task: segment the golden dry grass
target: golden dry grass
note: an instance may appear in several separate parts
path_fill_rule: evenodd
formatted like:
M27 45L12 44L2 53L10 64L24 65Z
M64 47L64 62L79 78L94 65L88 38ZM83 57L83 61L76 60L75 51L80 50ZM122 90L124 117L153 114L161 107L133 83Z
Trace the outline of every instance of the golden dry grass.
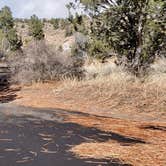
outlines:
M149 114L151 119L152 119L158 116L163 117L166 121L166 83L165 85L166 77L166 73L160 73L156 74L156 72L152 73L146 78L139 79L124 71L120 68L115 70L115 69L105 76L103 73L108 73L108 69L106 64L103 68L97 64L97 69L93 66L90 70L91 73L100 73L96 78L79 81L75 79L64 80L61 86L57 88L55 88L54 92L56 97L60 100L71 106L76 110L79 109L79 111L84 111L92 113L96 112L101 115L106 116L112 115L113 113L121 115L125 115L126 114L132 116L136 111L135 117L139 114L143 121L143 116ZM107 67L106 72L104 71ZM151 114L148 113L151 112Z

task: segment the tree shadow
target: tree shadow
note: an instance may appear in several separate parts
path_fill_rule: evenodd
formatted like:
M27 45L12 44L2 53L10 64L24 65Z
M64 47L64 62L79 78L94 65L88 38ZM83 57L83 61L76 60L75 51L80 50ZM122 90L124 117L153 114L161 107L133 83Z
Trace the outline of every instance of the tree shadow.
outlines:
M3 132L0 136L0 145L1 148L0 153L3 158L0 158L0 162L2 165L9 166L12 162L12 166L20 166L23 162L25 166L47 166L45 165L54 166L92 166L100 165L115 166L126 166L130 164L121 163L118 158L106 159L96 160L98 159L81 159L77 157L69 151L73 146L79 145L86 142L106 142L109 140L114 140L118 142L122 145L128 146L139 143L143 144L147 143L145 141L138 138L130 137L113 132L107 132L91 127L86 127L73 123L55 121L43 120L41 117L27 116L11 116L5 119L5 123L1 121L0 124L0 130L8 132ZM27 108L27 111L32 109L33 108ZM6 140L7 141L1 141L1 140Z
M160 126L148 125L149 126L144 126L140 128L142 129L146 129L153 130L166 131L166 126Z
M17 92L20 91L21 88L19 87L11 87L9 83L8 85L4 85L2 86L1 84L0 89L0 103L8 103L16 99L17 97Z

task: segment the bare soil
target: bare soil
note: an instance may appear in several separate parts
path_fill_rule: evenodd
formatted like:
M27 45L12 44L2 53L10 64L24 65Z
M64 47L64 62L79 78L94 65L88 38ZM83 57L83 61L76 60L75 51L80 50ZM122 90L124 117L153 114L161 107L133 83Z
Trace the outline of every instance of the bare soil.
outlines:
M149 94L143 97L142 93L142 87L131 87L126 91L122 93L116 93L110 96L95 91L98 87L84 86L75 86L77 87L62 90L60 81L57 83L35 84L31 86L26 86L17 94L19 99L18 99L13 102L20 105L36 107L41 108L56 108L87 113L89 114L101 116L106 117L117 118L129 120L134 120L143 122L166 122L166 96L156 99L156 94Z

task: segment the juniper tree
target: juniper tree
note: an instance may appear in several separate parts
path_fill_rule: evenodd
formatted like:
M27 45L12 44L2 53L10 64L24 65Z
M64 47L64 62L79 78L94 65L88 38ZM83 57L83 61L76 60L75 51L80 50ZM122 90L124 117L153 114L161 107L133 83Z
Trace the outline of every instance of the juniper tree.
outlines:
M44 39L43 24L41 20L35 15L31 16L31 18L29 22L29 31L31 36L36 40L40 40Z
M6 50L2 50L5 51L6 51L7 48L8 50L7 46L5 46L4 47L4 43L6 43L6 39L8 41L10 50L13 51L20 50L22 45L22 42L21 37L18 36L17 32L14 27L14 20L12 14L12 13L9 7L6 6L4 7L0 10L0 29L4 35L3 36L1 44L3 45L2 47Z
M6 32L14 27L14 20L12 16L12 13L9 7L6 6L4 7L0 10L0 28L5 32Z
M14 29L10 29L6 35L8 41L10 45L10 49L11 51L15 51L20 50L20 49L23 44L20 36L18 36L16 30L13 28Z
M101 0L76 0L76 2L81 4L84 8L84 9L91 19L91 29L90 36L92 41L95 40L108 50L112 50L113 49L116 54L117 52L118 63L125 63L128 68L137 73L147 68L150 63L154 60L156 56L161 55L161 50L164 50L165 45L166 41L166 24L165 20L166 12L166 2L163 0ZM99 47L99 52L101 51Z

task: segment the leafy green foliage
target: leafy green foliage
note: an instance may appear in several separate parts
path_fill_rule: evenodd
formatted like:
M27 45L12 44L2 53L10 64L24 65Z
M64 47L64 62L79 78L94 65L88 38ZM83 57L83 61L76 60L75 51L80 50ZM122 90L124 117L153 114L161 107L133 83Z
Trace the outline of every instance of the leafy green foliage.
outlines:
M0 10L0 29L3 29L4 33L5 32L13 28L14 24L14 19L13 21L12 13L9 7L6 6L4 7Z
M78 14L79 13L76 13L75 18L72 19L71 23L73 24L74 28L75 31L78 32L83 33L85 35L89 34L88 33L88 31L86 25L86 17Z
M97 58L101 59L107 55L109 50L109 49L101 40L97 40L93 39L89 44L88 51L89 55Z
M90 46L90 52L97 51L96 47L100 47L99 52L105 52L107 49L115 52L118 56L118 64L125 63L128 68L137 73L147 68L151 62L153 62L156 56L161 55L161 50L163 50L165 46L166 35L165 26L165 15L166 1L160 0L103 0L105 1L97 0L76 0L77 3L81 3L91 19L91 25L90 40L95 42L91 44L92 48ZM96 55L93 52L92 55Z
M44 39L43 24L41 20L35 15L31 16L31 18L29 22L29 31L31 36L36 40L40 40Z
M4 7L0 10L0 21L1 39L0 39L1 41L6 38L10 46L10 50L13 51L15 51L21 49L22 43L21 39L17 34L16 30L14 28L14 20L12 16L12 13L9 7L6 6Z

